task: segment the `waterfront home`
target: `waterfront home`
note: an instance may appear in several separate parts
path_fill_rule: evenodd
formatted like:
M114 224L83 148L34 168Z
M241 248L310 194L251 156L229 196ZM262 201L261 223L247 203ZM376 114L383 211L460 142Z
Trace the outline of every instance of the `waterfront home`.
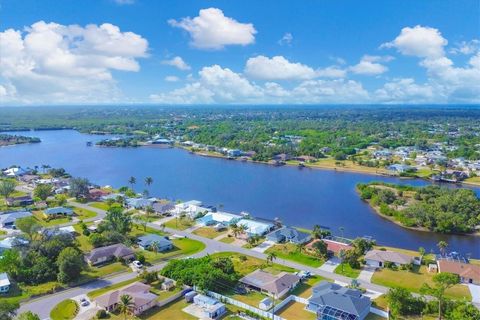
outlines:
M231 149L227 151L227 156L230 157L238 157L242 155L242 151L237 149Z
M416 168L408 165L402 164L393 164L389 166L387 166L387 170L388 170L393 173L397 173L398 174L407 172L416 171Z
M180 203L176 205L173 211L174 214L178 216L184 214L188 216L189 218L194 219L200 214L201 214L213 211L211 208L205 207L203 206L201 201L193 200L191 200L186 202Z
M126 295L130 296L132 299L132 306L130 311L135 315L139 315L145 311L148 310L157 305L157 300L158 296L150 292L151 287L147 285L140 282L136 282L123 288L106 293L96 298L95 301L96 305L101 308L108 312L113 312L118 308L120 301L121 296Z
M7 228L15 228L15 223L16 219L32 216L31 212L27 211L17 211L13 212L8 212L1 214L0 215L0 227Z
M11 284L8 277L7 273L0 273L0 294L4 293L8 293L9 289L10 291L10 286Z
M27 196L10 197L6 198L6 204L9 206L25 206L32 205L34 202L31 196L25 195Z
M258 269L240 279L240 283L244 284L245 286L259 291L271 296L275 298L280 298L284 296L291 290L297 286L301 279L300 277L292 273L282 272L278 274L274 275L270 273L263 270Z
M31 186L34 186L35 181L39 179L40 177L41 176L30 174L26 174L24 175L19 177L16 179Z
M220 223L226 225L231 225L237 223L242 219L242 215L231 214L231 213L216 211L218 212L210 212L208 213L204 216L197 220L199 224L206 225L206 226L211 225L215 225Z
M380 150L374 151L373 154L372 154L375 159L380 160L390 160L392 157L392 151L391 151L387 149L382 149Z
M96 201L98 201L102 199L102 197L109 195L111 192L101 189L95 188L89 190L89 199Z
M456 274L460 277L460 281L463 283L480 285L480 265L477 265L461 262L444 259L441 259L437 261L438 268L438 272L447 272L451 273Z
M237 224L245 227L245 232L248 237L253 236L260 236L264 235L273 229L274 225L271 223L263 222L254 220L246 219L242 219L235 223Z
M127 207L137 209L143 209L150 206L151 207L155 201L157 199L153 198L148 198L150 199L144 198L128 198L125 200Z
M49 208L44 210L44 216L47 217L55 216L59 215L68 216L72 216L74 212L73 209L64 207L52 207L54 208Z
M25 175L30 173L31 171L32 170L22 168L20 167L13 167L3 171L3 174L8 177L17 177Z
M162 215L167 214L171 212L175 209L175 205L172 203L168 201L160 201L162 202L157 202L153 203L152 207L156 214Z
M193 297L193 302L198 308L200 312L200 319L216 319L221 317L226 311L226 306L222 303L215 299L201 294L198 294Z
M380 250L374 249L367 252L365 256L365 260L367 265L373 267L384 267L386 263L391 263L399 267L405 265L409 264L413 262L413 257L408 255L393 251L385 250Z
M137 243L141 249L146 250L152 250L152 246L156 246L155 251L160 252L171 250L173 247L173 243L167 238L166 237L155 234L150 234L139 237L138 236Z
M122 244L114 244L108 246L96 248L89 253L85 255L85 259L88 264L93 265L97 265L108 262L114 259L121 259L126 261L134 259L134 251Z
M317 160L315 157L306 155L300 155L302 156L298 156L293 159L301 162L305 162L309 163L314 162Z
M101 196L100 200L102 201L106 201L111 199L112 200L117 201L117 199L121 198L125 198L125 194L121 193L112 193L114 194L110 194L103 196Z
M292 156L288 154L282 153L283 154L278 154L273 157L273 160L280 162L284 162L292 159Z
M363 295L361 291L354 289L346 288L334 283L333 283L324 280L312 288L312 295L308 300L307 309L316 313L317 315L317 319L347 319L362 320L366 318L370 311L371 303L371 299Z
M275 230L271 232L266 235L266 239L273 242L280 243L284 243L288 242L296 244L301 244L306 243L311 240L311 236L309 233L303 232L291 227L282 227L282 228Z
M323 241L327 245L327 249L328 253L338 256L342 250L345 251L351 250L353 247L351 244L337 241L330 239L316 239L306 245L306 250L312 252L316 251L315 250L313 244L319 241Z

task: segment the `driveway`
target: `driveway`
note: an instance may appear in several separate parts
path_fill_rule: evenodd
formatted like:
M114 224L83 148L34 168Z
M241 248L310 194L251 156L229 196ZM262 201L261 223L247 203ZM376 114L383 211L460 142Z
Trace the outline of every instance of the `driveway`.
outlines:
M364 266L357 279L370 283L371 281L371 279L376 269L377 268L366 266Z
M334 256L328 260L321 266L317 269L327 272L329 272L333 273L336 268L336 267L340 265L340 260L339 258Z
M262 253L266 251L266 250L276 244L274 243L276 242L268 241L264 241L264 242L253 248L251 249L254 251Z
M468 284L469 289L472 297L472 302L476 304L480 304L480 285L470 284Z

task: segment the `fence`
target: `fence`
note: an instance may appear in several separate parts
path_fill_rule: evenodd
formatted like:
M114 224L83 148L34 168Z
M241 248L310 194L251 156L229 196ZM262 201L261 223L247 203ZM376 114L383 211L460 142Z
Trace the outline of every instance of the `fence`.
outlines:
M187 286L183 286L183 290L181 290L173 295L165 299L158 302L157 301L157 306L160 307L161 307L170 303L184 295L185 292L188 287Z
M372 307L370 308L370 312L385 318L389 319L389 313L385 311Z

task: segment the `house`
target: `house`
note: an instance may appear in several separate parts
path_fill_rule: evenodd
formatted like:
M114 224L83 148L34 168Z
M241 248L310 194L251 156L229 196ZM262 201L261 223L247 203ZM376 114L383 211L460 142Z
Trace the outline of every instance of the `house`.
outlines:
M1 240L0 241L0 255L2 255L4 251L11 249L15 246L19 246L26 245L29 243L27 240L21 238L13 237L8 237Z
M169 213L175 209L175 205L172 203L168 201L163 201L165 202L157 202L153 203L152 207L157 214L163 215Z
M89 253L85 255L85 260L91 265L96 265L110 261L114 259L130 260L134 258L134 251L122 244L114 244L108 246L96 248Z
M173 243L167 238L166 237L155 234L147 234L149 235L142 236L137 239L137 242L140 248L144 250L152 250L152 244L156 243L156 251L159 252L167 251L172 249L173 247Z
M292 156L288 155L289 154L281 153L283 154L278 154L273 157L273 160L281 162L284 162L292 159Z
M0 227L7 228L15 228L15 223L16 219L32 216L31 212L27 211L18 211L14 212L9 212L1 214L0 215Z
M311 235L308 233L300 231L294 228L288 227L283 227L273 231L266 235L266 239L273 242L279 243L290 242L296 244L301 244L306 243L311 240Z
M471 264L462 262L453 261L451 260L442 259L437 261L438 268L438 272L447 272L459 275L460 279L462 283L473 284L480 285L480 265Z
M313 248L314 243L315 243L319 241L324 241L327 246L327 251L332 254L337 256L339 255L341 250L346 251L350 250L354 247L351 244L337 241L330 239L315 239L315 240L311 242L306 245L306 250L313 252L315 251L314 246Z
M102 189L95 188L89 190L89 198L92 200L99 201L97 200L103 199L101 198L110 194L110 192Z
M6 202L8 206L25 206L32 205L34 202L31 196L25 195L27 196L12 197L6 198Z
M25 175L30 173L32 171L19 167L13 167L3 171L3 174L8 177L17 177Z
M193 303L201 309L202 316L201 314L201 319L207 318L208 319L216 319L221 317L226 311L226 306L222 303L215 299L201 294L198 294L193 297Z
M3 293L7 293L10 289L10 282L7 273L0 273L0 294Z
M315 162L316 160L316 158L312 156L304 155L296 157L293 159L296 160L300 162L307 162L307 163L311 162Z
M240 283L244 284L246 286L267 294L276 298L280 298L284 296L300 282L300 277L294 274L284 272L274 275L262 270L258 269L253 272L247 275L240 279Z
M193 298L197 295L197 292L194 291L190 291L188 292L184 295L185 299L185 301L189 303L193 302Z
M311 311L316 312L317 316L317 319L342 319L361 320L365 319L370 311L371 303L370 298L363 296L361 291L344 287L337 284L324 281L321 282L312 288L312 295L308 300L308 304L306 308Z
M158 296L150 292L151 287L147 285L140 282L136 282L128 286L117 290L111 291L96 298L95 301L96 305L101 308L108 312L115 311L119 305L121 296L126 295L131 296L133 305L131 310L134 315L138 315L151 308L156 306Z
M400 164L393 164L387 167L387 169L393 173L398 173L398 174L407 172L416 171L416 168L408 165Z
M155 200L156 199L150 198L151 199L143 198L127 198L125 202L126 202L126 204L129 208L142 209L146 208L147 207L152 206Z
M237 149L230 149L232 150L228 150L227 153L228 157L238 157L242 155L242 151Z
M201 218L200 217L197 221L201 224L206 225L214 225L220 223L227 225L231 225L236 223L242 219L242 215L231 214L231 213L216 211L218 212L210 212Z
M213 211L212 209L207 207L203 207L202 202L200 201L195 200L191 200L186 202L177 204L174 209L173 212L176 216L184 214L193 219L194 219L200 214Z
M257 235L261 236L267 233L274 227L272 223L269 223L263 222L247 219L240 219L236 224L240 226L241 225L245 227L245 232L249 237L252 236Z
M273 305L273 300L272 302L271 298L265 297L267 298L262 299L259 304L259 308L262 310L269 310Z
M66 235L75 236L76 232L73 226L64 226L66 227L47 229L43 230L44 235L49 236Z
M374 249L367 252L365 256L365 260L367 265L374 267L384 267L386 262L392 263L396 265L396 266L400 266L409 264L413 262L413 257L398 252L386 250L380 250Z
M54 208L49 208L45 210L44 209L44 214L46 217L60 215L68 216L72 216L74 212L73 209L64 207L52 207Z

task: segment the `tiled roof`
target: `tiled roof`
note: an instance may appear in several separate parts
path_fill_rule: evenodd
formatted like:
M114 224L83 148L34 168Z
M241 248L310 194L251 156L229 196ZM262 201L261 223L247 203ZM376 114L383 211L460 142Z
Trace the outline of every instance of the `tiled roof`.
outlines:
M413 258L412 257L398 252L386 250L385 251L381 250L374 249L367 252L365 256L366 261L367 260L371 260L383 262L391 262L401 264L407 264L411 262Z
M446 260L439 260L437 261L439 269L439 272L447 272L457 274L463 278L472 279L477 282L480 281L480 265L476 265Z

